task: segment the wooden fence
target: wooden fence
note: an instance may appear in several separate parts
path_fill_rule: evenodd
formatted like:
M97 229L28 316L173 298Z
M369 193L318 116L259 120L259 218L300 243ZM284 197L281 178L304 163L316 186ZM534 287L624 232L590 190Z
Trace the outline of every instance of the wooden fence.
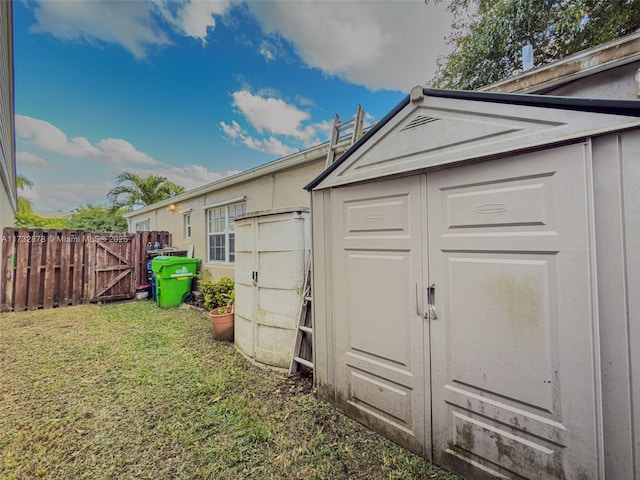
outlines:
M2 255L0 271L0 311L4 312L59 307L84 303L133 298L137 284L146 284L147 244L158 242L163 245L170 244L170 234L166 232L110 233L97 233L69 230L53 230L4 228L2 239Z

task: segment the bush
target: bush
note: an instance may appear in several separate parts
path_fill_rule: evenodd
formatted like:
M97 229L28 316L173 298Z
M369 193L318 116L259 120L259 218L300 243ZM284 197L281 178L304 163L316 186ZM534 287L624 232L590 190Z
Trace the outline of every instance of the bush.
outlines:
M199 290L203 293L204 299L204 306L206 310L210 311L216 308L230 305L234 299L234 280L227 277L224 277L215 282L209 279L204 278L199 280Z

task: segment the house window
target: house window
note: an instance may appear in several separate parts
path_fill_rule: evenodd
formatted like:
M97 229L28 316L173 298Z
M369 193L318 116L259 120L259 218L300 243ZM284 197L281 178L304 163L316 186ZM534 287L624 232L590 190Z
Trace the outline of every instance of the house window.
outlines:
M216 262L235 263L235 245L234 218L245 213L246 206L245 202L216 208L212 208L207 211L208 241L208 262Z
M136 222L135 225L135 230L138 231L150 231L150 223L149 219L144 221Z
M184 238L186 239L190 239L191 237L191 214L185 214L183 218L184 224Z

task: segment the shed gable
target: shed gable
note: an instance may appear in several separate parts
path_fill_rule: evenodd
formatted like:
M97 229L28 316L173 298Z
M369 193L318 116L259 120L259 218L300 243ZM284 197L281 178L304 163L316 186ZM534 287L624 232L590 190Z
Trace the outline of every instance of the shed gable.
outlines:
M325 173L324 177L313 188L325 188L394 175L404 174L498 155L509 152L523 151L539 146L561 143L640 125L640 117L588 111L588 106L582 106L580 110L553 105L545 106L531 105L529 100L536 97L523 95L483 94L482 100L423 95L421 86L415 88L409 101L380 127L344 155L333 168Z

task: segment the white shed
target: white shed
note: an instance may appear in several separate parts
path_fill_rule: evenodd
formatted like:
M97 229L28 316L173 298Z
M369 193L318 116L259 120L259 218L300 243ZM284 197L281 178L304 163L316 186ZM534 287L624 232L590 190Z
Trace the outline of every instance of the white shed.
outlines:
M640 120L640 101L600 100L425 89L418 87L351 149L306 188L312 192L313 284L315 376L319 395L349 415L439 465L471 478L590 479L640 479Z
M274 367L289 368L296 340L306 272L310 253L310 234L309 209L305 207L291 207L244 214L235 218L235 253L236 257L234 341L239 350L257 362Z

